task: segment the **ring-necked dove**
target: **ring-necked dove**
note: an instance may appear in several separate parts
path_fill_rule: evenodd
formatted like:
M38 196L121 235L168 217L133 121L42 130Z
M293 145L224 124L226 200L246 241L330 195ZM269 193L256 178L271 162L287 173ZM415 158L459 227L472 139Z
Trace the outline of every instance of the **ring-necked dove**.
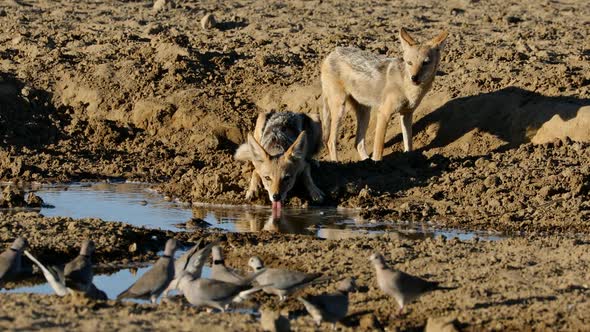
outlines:
M400 307L399 314L403 311L404 305L411 303L422 295L428 292L439 289L449 289L439 286L439 282L432 282L406 273L401 271L389 268L382 255L378 253L375 253L370 256L370 260L374 265L376 272L376 277L379 288L387 295L394 297Z
M194 246L175 261L175 276L162 295L167 298L169 292L173 290L177 290L180 277L187 273L194 277L200 277L202 273L202 269L210 254L212 246L218 242L216 241L203 245L202 238Z
M39 267L49 284L58 296L64 296L71 293L71 290L68 289L65 284L65 278L62 271L54 269L50 267L45 266L31 254L25 250L24 253L29 259Z
M298 289L302 288L316 282L328 280L330 278L319 278L323 275L319 273L305 273L303 272L276 268L266 268L265 272L259 275L255 280L260 285L271 285L273 286L264 287L263 291L270 294L278 295L281 301ZM259 271L265 268L262 261L259 257L255 256L250 258L248 265L256 271Z
M173 279L175 274L174 258L174 254L177 248L177 243L175 239L169 239L166 243L164 255L159 258L153 266L132 285L126 290L117 296L117 301L126 298L150 299L152 303L156 303L158 297L168 286Z
M337 283L337 290L335 293L310 296L306 298L299 297L298 300L303 303L307 311L312 317L316 324L320 326L322 321L324 321L332 323L334 329L336 323L342 319L347 315L349 304L348 293L354 290L355 286L355 282L354 278L346 278Z
M53 267L46 267L31 254L25 250L24 253L29 259L39 267L47 281L51 287L55 292L59 296L64 296L73 293L72 289L66 287L66 280L63 272L61 269L57 269ZM107 295L103 291L99 289L91 282L88 290L84 292L88 297L99 300L106 300L108 299Z
M244 277L240 275L234 270L225 266L224 260L221 247L217 245L212 247L212 255L213 263L212 263L210 279L213 279L232 283L240 285L248 284L248 280Z
M27 241L22 237L18 237L7 250L0 254L0 286L4 280L16 277L17 275L21 273L22 267L22 254L27 245Z
M263 270L258 273L256 273L247 279L247 284L241 285L236 284L213 279L197 278L185 273L181 278L179 284L179 288L189 303L195 306L205 306L218 309L222 311L226 310L230 303L237 302L247 299L248 295L260 290L267 285L252 287L251 282L263 272Z
M93 277L93 273L91 257L95 250L95 245L93 241L89 240L86 240L82 243L79 255L64 266L64 274L66 286L71 289L83 292L88 292L91 288Z

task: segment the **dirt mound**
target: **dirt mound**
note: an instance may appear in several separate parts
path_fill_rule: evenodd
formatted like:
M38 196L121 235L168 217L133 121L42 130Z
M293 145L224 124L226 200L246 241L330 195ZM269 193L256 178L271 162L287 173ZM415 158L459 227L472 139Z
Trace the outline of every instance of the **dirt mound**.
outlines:
M464 209L477 204L466 194L454 193L453 185L438 186L435 181L444 173L489 174L479 163L464 169L460 165L480 159L510 160L512 153L527 161L546 149L525 144L552 142L556 139L589 140L590 52L586 42L588 7L579 2L569 4L528 2L510 5L475 2L409 4L373 1L370 8L359 2L305 1L269 4L258 0L247 4L179 3L154 7L136 2L85 4L41 0L4 8L1 16L0 75L1 116L0 179L7 180L59 181L112 178L159 182L166 193L185 201L242 202L251 166L236 163L231 156L251 128L259 110L279 109L316 113L320 107L319 63L336 46L355 46L388 56L400 56L397 26L405 26L421 41L445 29L450 32L434 87L415 114L415 141L420 153L401 157L399 121L394 117L387 131L386 161L380 164L360 163L353 147L355 123L348 113L339 141L344 164L322 163L315 177L325 168L327 176L318 181L329 194L326 204L376 208L384 215L408 201L443 191L451 204ZM516 200L527 206L537 193L521 191L519 182L506 174L500 189L487 186L500 202ZM579 150L569 150L563 161L560 149L550 157L559 165L587 165L586 144ZM464 224L465 219L430 211L447 209L443 206L424 208L423 219L435 218L451 224ZM585 190L564 198L566 206L578 207ZM208 13L214 14L217 24L204 30L198 23ZM543 176L558 171L536 172L529 168L533 180L545 184ZM305 193L298 190L291 204L307 205ZM541 213L548 225L557 225L554 215ZM485 207L480 213L495 216L498 209ZM368 145L372 144L373 123L370 124ZM567 188L556 189L562 196ZM261 198L254 203L267 203Z

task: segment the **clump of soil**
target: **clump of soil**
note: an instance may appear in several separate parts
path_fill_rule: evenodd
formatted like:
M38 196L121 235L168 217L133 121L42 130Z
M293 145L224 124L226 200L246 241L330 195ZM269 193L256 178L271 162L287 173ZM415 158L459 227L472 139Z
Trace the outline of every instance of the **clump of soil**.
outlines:
M157 252L161 251L168 237L174 236L173 233L155 230L133 227L127 224L111 222L105 222L99 219L75 219L58 217L46 218L35 212L21 212L17 213L0 215L0 247L5 249L16 237L23 236L28 240L28 249L41 261L53 264L63 264L78 255L81 242L85 239L92 239L95 243L97 248L93 261L103 264L123 264L133 261L143 261L155 258Z
M0 208L14 209L17 208L37 208L41 207L44 203L42 199L33 192L29 192L25 194L24 190L20 188L11 186L6 186L2 192L0 199Z

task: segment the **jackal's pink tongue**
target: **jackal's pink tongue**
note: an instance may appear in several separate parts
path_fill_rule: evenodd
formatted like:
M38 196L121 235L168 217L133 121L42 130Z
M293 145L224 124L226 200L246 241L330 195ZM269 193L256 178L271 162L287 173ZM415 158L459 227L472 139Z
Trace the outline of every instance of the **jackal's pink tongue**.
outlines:
M273 201L272 204L272 209L277 211L278 213L281 209L281 201Z

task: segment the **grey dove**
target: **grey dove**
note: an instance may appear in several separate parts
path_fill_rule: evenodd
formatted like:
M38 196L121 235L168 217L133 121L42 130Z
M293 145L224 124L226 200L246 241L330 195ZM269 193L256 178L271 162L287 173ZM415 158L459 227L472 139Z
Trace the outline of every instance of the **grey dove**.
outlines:
M264 272L264 269L246 279L246 284L241 285L213 279L198 278L186 273L181 277L179 284L179 288L188 302L197 307L204 306L225 311L232 302L239 302L246 299L251 294L260 290L267 285L252 287L251 284L254 279Z
M24 253L29 259L39 267L49 284L58 296L64 296L71 293L71 290L68 289L65 284L65 278L62 271L54 269L50 267L46 267L31 254L25 250Z
M47 281L56 294L60 296L64 296L73 293L72 289L66 287L66 281L63 270L52 267L46 267L31 254L25 250L24 253L29 259L39 267ZM88 290L84 291L85 295L91 298L99 300L106 300L108 299L107 295L103 291L99 289L92 283L90 283Z
M333 324L333 329L335 328L335 324L345 317L348 312L349 302L348 293L355 289L355 282L354 278L346 278L337 283L337 291L333 293L313 296L310 296L306 298L299 297L298 300L303 303L307 311L311 316L316 324L320 327L322 320Z
M88 292L91 288L93 277L93 273L91 257L95 250L95 245L93 241L89 240L84 240L82 243L79 255L65 265L64 270L65 283L67 287L77 291Z
M240 275L234 270L225 266L222 250L218 245L212 246L212 257L213 261L212 263L210 279L213 279L232 283L240 285L249 284L248 280L243 276Z
M158 297L168 286L175 276L174 255L177 248L177 243L175 239L169 239L166 243L164 253L145 274L142 275L134 284L117 296L117 301L126 298L150 299L152 303L156 303Z
M3 281L13 278L20 274L22 269L22 256L23 252L27 245L27 241L23 237L19 237L14 240L11 246L5 251L0 254L0 285L2 285Z
M405 305L410 303L417 299L424 294L437 289L447 289L439 286L439 282L434 282L428 281L419 277L413 276L402 271L389 268L382 255L378 253L374 253L369 257L374 266L376 271L376 277L379 288L386 294L393 297L400 307L399 313L401 314Z
M203 240L201 237L195 245L175 261L175 274L174 278L170 283L162 295L167 298L169 292L173 290L177 290L180 277L187 273L194 277L200 277L202 273L202 269L211 252L211 248L218 242L216 241L207 244L203 244Z
M319 279L322 275L319 273L306 273L298 271L275 268L266 268L265 272L259 275L255 280L259 285L271 285L273 286L264 287L263 292L271 294L278 295L281 301L298 289L305 287L315 282L327 280L328 279ZM255 271L259 271L265 268L262 261L259 257L255 256L250 258L248 265Z

